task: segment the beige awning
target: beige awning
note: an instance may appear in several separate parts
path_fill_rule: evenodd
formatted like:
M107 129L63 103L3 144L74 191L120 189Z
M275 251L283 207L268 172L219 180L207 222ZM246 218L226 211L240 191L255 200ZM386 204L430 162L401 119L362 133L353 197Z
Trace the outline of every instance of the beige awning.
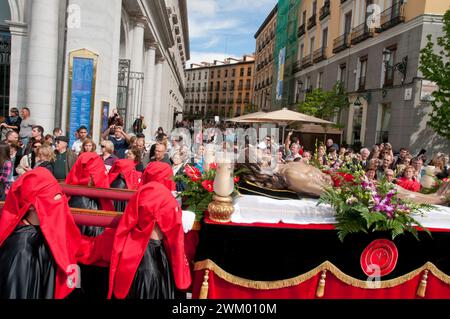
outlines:
M259 116L266 114L266 112L254 112L256 113L252 113L236 117L226 120L227 121L242 123L248 122L245 120L248 119ZM250 120L249 122L254 122Z
M248 114L245 120L248 121L253 121L269 123L278 123L282 122L288 125L295 122L311 123L320 124L333 124L333 122L328 121L312 116L290 110L283 108L283 109L266 113L258 112L263 114L255 114L257 113L252 114Z

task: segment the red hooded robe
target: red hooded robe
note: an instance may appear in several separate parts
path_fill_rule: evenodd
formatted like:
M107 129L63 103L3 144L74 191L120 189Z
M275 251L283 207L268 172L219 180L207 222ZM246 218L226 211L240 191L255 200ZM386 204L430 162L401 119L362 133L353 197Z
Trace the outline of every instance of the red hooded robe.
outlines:
M139 186L142 177L142 173L136 170L136 164L133 160L127 159L122 159L115 162L108 173L109 181L110 186L121 173L129 190L136 190Z
M21 176L13 185L6 199L0 219L0 247L14 230L29 210L30 206L34 207L38 216L41 229L57 266L54 298L60 299L64 298L71 293L75 287L69 288L68 283L68 275L69 266L77 264L76 255L77 251L82 239L80 232L75 224L68 205L67 200L58 182L50 172L46 168L38 167ZM61 195L60 199L54 199L57 194Z
M93 184L92 186L100 188L109 188L110 186L108 176L106 172L106 168L103 161L98 154L91 152L86 152L80 154L77 160L66 178L66 184L73 185L80 185L89 186L92 177ZM100 205L102 210L115 211L112 200L103 199L99 199Z
M173 171L170 165L166 163L162 162L156 162L158 161L149 163L146 169L143 174L141 185L144 185L150 182L156 182L162 184L167 187L170 191L176 191L176 184L173 179Z
M187 289L191 283L191 278L189 266L184 249L184 236L181 218L181 209L175 199L167 188L158 183L150 182L140 188L130 200L118 226L116 233L111 256L108 298L115 297L121 299L127 296L137 270L145 252L155 225L157 224L164 236L164 244L173 274L176 286L180 289Z

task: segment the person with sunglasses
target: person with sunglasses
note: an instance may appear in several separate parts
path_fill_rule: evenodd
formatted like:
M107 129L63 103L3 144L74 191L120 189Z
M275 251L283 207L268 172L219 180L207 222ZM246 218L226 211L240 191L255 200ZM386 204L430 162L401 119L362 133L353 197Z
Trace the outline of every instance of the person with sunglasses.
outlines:
M54 175L56 179L61 180L65 180L69 172L75 163L77 159L77 155L72 151L68 147L69 142L69 138L65 136L57 136L55 139L56 146L55 147L55 151L56 159L54 163Z
M21 158L20 163L16 170L19 175L22 175L27 172L32 170L34 167L36 163L36 155L38 150L42 145L43 144L39 141L35 141L32 145L32 151Z

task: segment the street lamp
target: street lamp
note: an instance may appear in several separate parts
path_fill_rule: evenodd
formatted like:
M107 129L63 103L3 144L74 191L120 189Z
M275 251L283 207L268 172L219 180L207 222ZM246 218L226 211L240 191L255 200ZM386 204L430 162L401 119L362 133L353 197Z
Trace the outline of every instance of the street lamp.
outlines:
M405 56L402 60L402 61L392 65L390 65L390 61L392 56L392 52L390 50L385 49L383 52L384 61L386 72L390 70L394 71L397 70L403 75L402 82L405 80L407 71L408 56Z

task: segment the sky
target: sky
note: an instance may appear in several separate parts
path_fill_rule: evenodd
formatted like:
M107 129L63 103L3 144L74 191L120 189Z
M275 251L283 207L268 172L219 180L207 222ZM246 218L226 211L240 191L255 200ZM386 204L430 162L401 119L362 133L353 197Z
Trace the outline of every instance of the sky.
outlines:
M245 54L251 54L255 52L256 41L254 35L276 4L278 0L187 0L190 46L190 55L191 59L185 64L188 69L191 63L210 62L214 62L214 60L223 60L227 57L241 58Z

